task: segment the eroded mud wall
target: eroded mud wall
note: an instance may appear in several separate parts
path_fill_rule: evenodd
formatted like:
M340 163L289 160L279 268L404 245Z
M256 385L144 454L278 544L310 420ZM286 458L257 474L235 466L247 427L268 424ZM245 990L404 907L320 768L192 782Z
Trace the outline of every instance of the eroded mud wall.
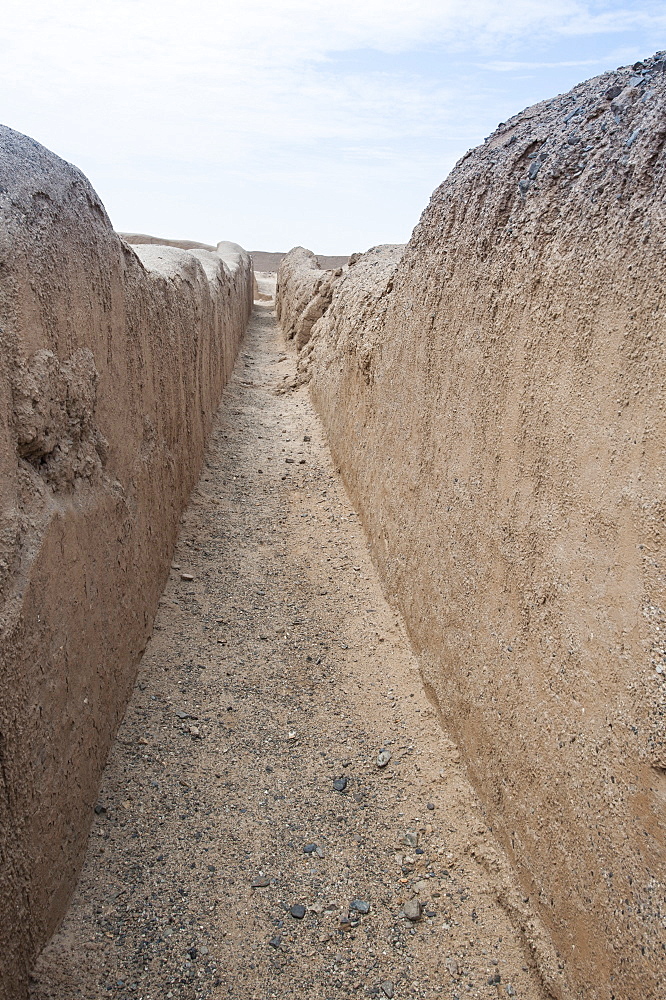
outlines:
M662 57L594 79L503 124L482 146L465 156L434 194L402 258L374 269L364 257L336 280L329 308L314 326L300 362L346 482L360 510L389 594L405 616L430 692L463 752L488 814L561 953L563 969L550 986L556 995L621 1000L666 996L666 824L664 519L666 212L666 63Z
M232 244L220 244L217 252L146 246L135 252L114 233L98 197L81 173L30 139L2 127L0 134L0 665L0 997L24 997L31 961L63 913L82 857L102 765L131 688L165 578L181 512L199 471L208 432L251 307L252 276L248 256Z
M342 273L342 269L322 269L316 257L311 251L301 247L292 249L280 266L278 284L276 292L276 315L286 336L290 339L294 338L297 349L302 348L309 339L311 330L315 322L320 318L331 302L333 282Z

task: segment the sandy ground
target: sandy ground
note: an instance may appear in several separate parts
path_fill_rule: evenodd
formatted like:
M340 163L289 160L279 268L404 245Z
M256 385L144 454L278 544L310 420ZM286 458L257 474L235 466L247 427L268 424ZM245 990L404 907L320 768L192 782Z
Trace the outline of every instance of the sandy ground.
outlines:
M481 997L545 998L529 922L459 761L422 689L417 665L399 621L384 600L358 522L335 471L305 389L280 392L296 362L275 324L270 303L259 303L220 412L202 476L185 516L171 575L128 710L104 775L80 882L64 925L41 957L33 981L32 1000L209 998ZM376 764L381 750L391 752L385 768Z

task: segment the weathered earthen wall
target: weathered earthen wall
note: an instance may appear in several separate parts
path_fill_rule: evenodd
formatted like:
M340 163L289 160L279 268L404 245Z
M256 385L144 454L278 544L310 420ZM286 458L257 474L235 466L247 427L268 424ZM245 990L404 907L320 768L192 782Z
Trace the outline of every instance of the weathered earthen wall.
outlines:
M81 173L27 137L0 128L0 663L2 672L0 730L0 997L25 997L30 964L64 912L84 850L101 769L127 699L165 581L180 514L198 474L212 421L251 307L252 274L248 256L234 244L220 244L217 252L147 246L131 250L114 232L98 197Z
M665 499L666 61L661 57L597 78L502 124L483 146L466 155L435 193L397 267L352 266L333 284L331 305L313 328L301 361L344 478L360 510L388 591L403 613L422 663L424 679L448 729L455 733L489 817L562 955L562 971L549 982L555 996L631 1000L666 996L666 686ZM284 290L290 265L306 273L300 249L278 276Z
M294 339L297 349L302 348L309 339L312 326L319 319L330 304L334 281L340 276L342 269L329 270L321 269L316 256L310 251L300 247L292 250L280 266L276 292L276 315L288 339Z

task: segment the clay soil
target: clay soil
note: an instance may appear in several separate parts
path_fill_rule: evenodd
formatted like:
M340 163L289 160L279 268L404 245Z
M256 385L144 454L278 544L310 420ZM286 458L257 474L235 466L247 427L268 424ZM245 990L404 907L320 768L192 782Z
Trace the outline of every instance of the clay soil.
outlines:
M185 515L170 577L133 695L104 774L80 882L65 922L40 959L33 978L32 1000L121 1000L226 997L260 1000L268 998L454 997L546 997L528 923L459 758L426 696L401 624L383 597L359 524L337 475L305 388L284 391L295 371L295 359L275 325L271 303L259 303L219 414L202 476ZM381 750L391 752L387 767L376 764Z

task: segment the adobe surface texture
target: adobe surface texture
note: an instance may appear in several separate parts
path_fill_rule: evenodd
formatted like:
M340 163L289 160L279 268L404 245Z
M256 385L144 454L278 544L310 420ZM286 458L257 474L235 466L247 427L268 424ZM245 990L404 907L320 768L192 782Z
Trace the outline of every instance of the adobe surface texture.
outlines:
M134 251L115 234L98 196L81 173L32 140L6 128L0 128L0 667L0 997L24 997L31 962L62 916L80 868L102 768L129 696L167 573L181 511L197 478L213 418L251 307L252 279L249 258L238 246L222 243L215 251L147 245Z
M664 362L666 61L659 55L593 79L502 124L484 145L468 153L434 194L404 252L379 247L349 264L329 288L330 304L312 327L300 353L298 382L306 379L352 499L360 511L387 593L404 618L434 704L459 745L491 825L519 871L526 897L535 903L566 963L562 995L601 1000L663 996L666 988L666 827L664 515ZM285 259L278 276L278 307L282 314L311 269L300 249Z

